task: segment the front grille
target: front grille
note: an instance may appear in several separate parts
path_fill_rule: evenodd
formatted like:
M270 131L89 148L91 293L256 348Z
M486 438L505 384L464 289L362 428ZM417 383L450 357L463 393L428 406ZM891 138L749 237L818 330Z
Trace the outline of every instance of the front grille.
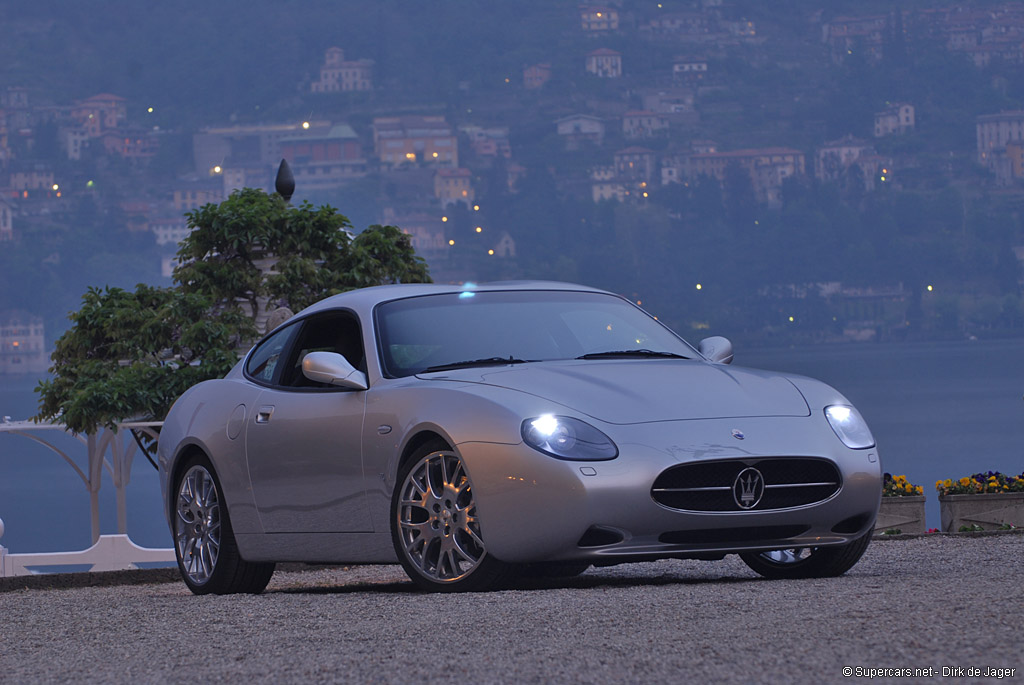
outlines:
M791 525L789 526L769 526L700 530L689 530L665 532L659 536L659 541L668 544L715 544L756 543L783 540L801 535L809 530L809 526L801 525Z
M758 511L790 508L820 502L834 495L841 488L841 477L836 465L826 459L799 457L773 457L754 459L698 462L671 467L658 476L652 488L652 496L656 502L673 509L692 511L716 512L749 510ZM747 468L755 468L763 476L764 488L763 493L756 505L748 508L740 506L734 493L737 477Z

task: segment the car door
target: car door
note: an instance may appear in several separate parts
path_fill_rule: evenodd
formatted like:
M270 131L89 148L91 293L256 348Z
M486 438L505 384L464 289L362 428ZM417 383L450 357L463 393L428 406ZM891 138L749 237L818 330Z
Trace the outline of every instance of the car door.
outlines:
M358 321L353 314L343 311L332 311L310 317L294 325L299 326L272 377L257 398L255 410L246 427L246 453L254 499L264 531L270 533L368 532L373 530L367 505L362 462L361 436L367 392L326 386L306 379L301 372L301 359L311 351L327 350L343 354L357 369L364 362Z

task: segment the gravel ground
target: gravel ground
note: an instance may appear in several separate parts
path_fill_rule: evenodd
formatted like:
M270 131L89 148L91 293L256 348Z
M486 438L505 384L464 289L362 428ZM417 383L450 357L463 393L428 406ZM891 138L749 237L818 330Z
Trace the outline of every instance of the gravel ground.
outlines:
M1023 680L1024 536L1015 532L993 535L935 535L873 542L861 562L842 578L773 582L758 578L735 556L719 562L664 561L591 570L579 578L489 594L433 595L417 592L398 567L290 568L276 573L267 592L258 596L195 597L164 571L114 574L92 579L102 586L72 586L83 581L6 579L0 588L0 682L166 682L525 683L834 682L867 680L868 669L931 668L939 680L945 667L964 669L955 682L978 682L968 669L1016 669L1007 681ZM843 668L862 669L862 677L844 678Z

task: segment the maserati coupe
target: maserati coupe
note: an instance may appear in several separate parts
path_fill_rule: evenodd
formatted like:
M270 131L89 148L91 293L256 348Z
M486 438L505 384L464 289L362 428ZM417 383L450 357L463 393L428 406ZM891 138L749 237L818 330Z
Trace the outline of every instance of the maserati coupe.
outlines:
M717 560L736 553L751 569L768 578L826 577L844 573L858 561L869 542L880 502L882 474L874 439L859 412L837 390L811 378L732 366L732 344L714 336L694 347L623 296L565 283L516 282L479 285L388 285L332 295L269 331L224 378L196 384L175 402L160 433L158 456L165 508L183 581L195 594L263 591L278 562L400 563L415 585L430 591L476 591L502 587L524 576L572 576L593 567L667 558Z

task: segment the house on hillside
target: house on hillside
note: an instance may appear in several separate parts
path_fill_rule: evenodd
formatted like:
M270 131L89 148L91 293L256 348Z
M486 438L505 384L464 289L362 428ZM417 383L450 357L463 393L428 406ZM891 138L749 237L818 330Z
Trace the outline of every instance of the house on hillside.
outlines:
M578 149L585 141L599 145L603 142L605 135L605 125L602 119L588 114L574 114L555 121L558 135L563 138L567 150Z
M623 118L623 133L626 138L633 139L649 138L669 129L668 118L664 115L645 110L634 110L626 113Z
M392 167L408 164L425 163L438 166L454 168L458 167L458 141L454 131L443 116L404 115L406 116L378 117L373 120L374 148L375 154L382 164Z
M593 35L600 35L619 30L619 13L616 8L599 5L584 5L579 8L581 23L581 27L586 34Z
M12 204L0 197L0 242L12 241L14 237L13 224L14 208Z
M310 135L306 133L281 139L279 143L282 157L288 160L293 172L297 186L306 190L336 188L346 182L366 175L368 163L363 151L362 144L352 127L346 124L336 124L326 131Z
M89 138L98 138L106 132L124 126L127 120L127 107L125 98L111 94L100 94L75 103L71 110L71 118L81 126Z
M524 88L532 90L541 88L550 80L552 73L552 68L550 63L539 63L524 68L523 73Z
M621 53L607 48L601 48L590 52L586 56L586 71L600 78L620 78L622 75L622 62Z
M455 169L438 169L434 176L434 195L441 203L443 209L457 203L462 203L468 207L472 206L475 197L475 193L472 187L471 173L468 169L459 168Z
M883 137L895 134L902 134L913 131L915 127L915 109L913 105L906 103L893 103L884 110L874 114L874 137Z
M311 84L310 89L312 93L326 93L368 91L373 89L373 77L374 61L369 59L346 60L344 52L341 48L331 47L326 50L323 64L320 69L319 79Z
M48 367L48 358L46 351L43 319L20 311L10 311L0 316L0 375L9 374L44 373Z

